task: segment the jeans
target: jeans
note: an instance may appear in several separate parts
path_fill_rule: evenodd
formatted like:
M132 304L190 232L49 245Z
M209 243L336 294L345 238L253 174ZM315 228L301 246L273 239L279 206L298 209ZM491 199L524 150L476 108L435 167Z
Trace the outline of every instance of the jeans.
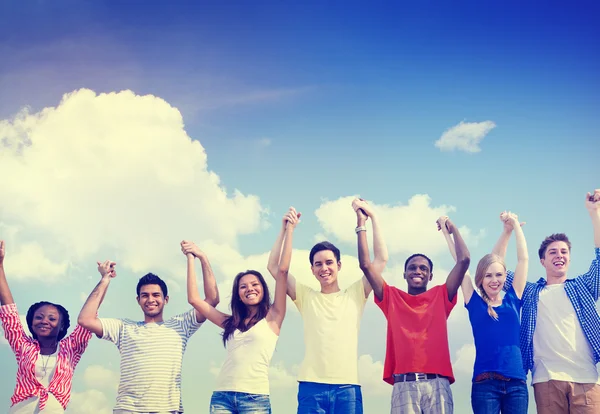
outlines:
M506 381L497 379L488 379L472 384L471 402L474 414L496 414L500 413L507 414L527 414L528 410L528 391L525 381L514 379L510 381Z
M299 382L298 401L298 414L363 414L362 397L361 389L359 385L347 384L329 384L310 382Z
M210 407L210 414L271 414L270 400L269 395L253 394L229 391L214 391L211 398Z

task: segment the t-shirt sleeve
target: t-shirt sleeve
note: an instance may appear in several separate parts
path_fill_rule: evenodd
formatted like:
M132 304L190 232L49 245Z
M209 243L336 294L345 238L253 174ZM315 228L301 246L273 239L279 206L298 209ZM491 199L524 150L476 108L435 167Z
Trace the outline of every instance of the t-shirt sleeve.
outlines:
M193 308L188 311L188 312L178 315L175 317L181 321L185 335L188 338L194 334L200 327L204 322L198 322L196 315L196 310Z
M473 291L473 293L469 302L464 305L470 313L471 312L475 310L479 307L480 307L483 302L487 308L487 305L480 295L477 291Z
M383 313L387 316L389 306L390 296L390 292L392 288L384 281L383 284L382 293L383 291L383 296L381 301L378 300L377 295L373 295L375 304L381 309Z
M455 305L456 305L457 301L458 294L454 295L454 297L452 301L449 300L448 296L448 292L446 284L442 284L444 285L441 285L440 293L437 294L443 294L444 302L445 303L446 317L449 317L450 314Z
M107 340L114 343L119 348L122 334L124 329L124 320L120 319L108 318L99 318L102 325L103 330L103 334L102 339Z
M303 304L305 299L312 289L309 287L303 284L296 281L296 299L293 301L301 314L303 310Z
M367 299L365 296L365 292L364 285L362 278L360 278L349 287L348 291L353 299L360 307L360 309L364 309Z
M514 289L515 288L511 286L509 290L508 290L505 295L503 300L508 301L513 304L517 310L520 310L522 305L522 299L519 299Z

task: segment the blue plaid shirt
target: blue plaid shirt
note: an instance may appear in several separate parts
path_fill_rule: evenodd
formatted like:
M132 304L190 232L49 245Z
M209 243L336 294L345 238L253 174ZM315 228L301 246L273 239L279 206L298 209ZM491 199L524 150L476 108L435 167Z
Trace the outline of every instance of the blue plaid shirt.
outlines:
M596 302L600 295L600 248L595 248L595 258L592 262L588 272L573 279L567 279L565 283L565 290L569 299L573 306L584 334L593 351L593 355L596 365L600 360L600 315L596 307ZM537 314L540 292L546 285L546 278L541 278L535 283L527 282L523 293L522 300L520 343L523 365L526 373L533 369L533 337L536 326ZM513 271L508 271L504 290L508 290L513 283L514 275Z

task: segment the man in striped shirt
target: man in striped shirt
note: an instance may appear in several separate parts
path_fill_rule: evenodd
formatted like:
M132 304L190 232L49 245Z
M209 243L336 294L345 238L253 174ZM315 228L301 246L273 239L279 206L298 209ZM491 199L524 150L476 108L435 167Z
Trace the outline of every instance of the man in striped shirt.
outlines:
M567 274L571 256L571 244L564 233L550 235L542 243L539 250L540 261L546 272L546 278L541 278L535 283L527 283L522 297L521 334L521 350L525 372L532 371L532 380L538 414L566 414L570 413L595 414L600 413L600 392L599 377L596 364L600 361L600 315L596 307L600 294L600 189L596 189L593 194L586 194L585 203L592 221L595 247L595 257L588 271L573 279L568 279ZM501 255L505 252L510 232L505 232L498 242L495 252ZM514 274L508 272L505 290L512 284Z
M144 314L144 321L140 322L127 319L110 319L97 317L97 311L112 278L116 277L115 262L108 261L98 264L101 280L89 296L80 313L78 322L101 338L113 342L119 349L121 356L120 370L121 376L114 414L177 414L184 413L181 398L181 375L182 361L188 340L206 319L194 309L166 320L163 319L163 310L169 299L166 284L156 275L149 273L140 279L137 286L137 301ZM219 300L216 282L207 257L196 247L193 253L201 260L203 275L205 300L213 306L217 305Z

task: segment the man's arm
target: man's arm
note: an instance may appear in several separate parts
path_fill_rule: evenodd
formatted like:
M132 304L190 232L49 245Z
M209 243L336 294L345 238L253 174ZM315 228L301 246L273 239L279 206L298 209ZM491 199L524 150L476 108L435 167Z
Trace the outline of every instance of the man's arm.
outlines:
M291 211L289 219L287 222L283 247L276 277L275 296L273 304L267 315L267 320L272 330L278 335L286 312L287 290L287 281L291 262L293 239L293 235L295 228L299 221L300 213L296 214Z
M204 301L213 308L217 306L220 300L216 280L209 261L207 255L196 246L193 242L187 241L182 241L181 246L182 252L189 258L188 254L191 254L199 259L201 263L203 278L203 286L205 297ZM196 318L198 323L203 323L206 319L206 315L200 311L194 306L196 310ZM192 262L192 266L194 285L196 284L196 277ZM188 282L189 280L189 271L190 265L188 259ZM197 288L193 291L197 294L198 293ZM190 293L188 288L188 299Z
M457 259L456 249L454 243L446 225L446 222L449 218L446 216L441 216L436 222L438 227L438 231L442 231L448 246L450 252L455 262ZM461 288L463 295L464 303L468 304L474 292L474 289L469 272L467 269L464 276L461 284Z
M357 227L359 230L357 233L357 238L359 262L360 267L364 274L365 288L365 297L369 296L371 288L379 301L383 301L383 291L384 281L382 274L388 259L388 251L380 231L378 219L371 206L363 200L359 199L355 199L352 204L357 216ZM366 222L369 217L371 218L373 230L374 253L375 257L373 262L371 262L366 233L366 230L360 230L365 226Z
M586 196L586 207L590 215L592 222L594 237L595 248L600 248L600 189L595 189L594 193L592 194L588 192Z
M286 230L286 224L289 220L293 220L293 216L299 219L301 214L296 212L295 208L291 207L282 219L282 225L279 233L269 255L267 267L270 274L277 280L279 265L281 258L282 247ZM295 301L296 299L296 282L294 277L288 272L287 283L287 287L286 291L288 296Z
M78 324L95 334L100 338L103 336L103 327L97 315L100 306L103 300L108 287L112 278L116 277L115 262L108 260L102 263L98 262L98 270L101 275L101 279L89 296L80 312L78 319Z
M451 220L447 219L446 224L449 233L453 235L457 258L455 265L448 275L446 282L446 286L448 293L448 298L451 302L456 295L458 290L462 283L465 275L469 267L470 261L470 254L466 245L458 229Z
M2 240L0 240L0 305L4 305L13 304L14 302L6 277L3 264L5 255L5 242Z

